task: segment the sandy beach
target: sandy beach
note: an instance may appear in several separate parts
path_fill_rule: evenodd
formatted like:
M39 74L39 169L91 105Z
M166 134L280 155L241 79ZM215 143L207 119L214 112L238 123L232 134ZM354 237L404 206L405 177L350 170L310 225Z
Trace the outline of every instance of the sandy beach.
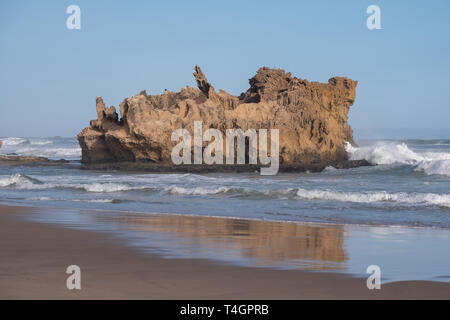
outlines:
M125 245L110 233L68 229L55 224L37 223L27 219L40 209L29 207L2 206L0 208L0 299L450 299L450 283L445 283L426 281L413 281L393 282L383 285L381 290L367 290L365 278L353 278L342 274L234 266L201 259L166 259L155 254L145 253ZM66 267L74 264L80 266L82 274L81 289L71 291L66 288Z

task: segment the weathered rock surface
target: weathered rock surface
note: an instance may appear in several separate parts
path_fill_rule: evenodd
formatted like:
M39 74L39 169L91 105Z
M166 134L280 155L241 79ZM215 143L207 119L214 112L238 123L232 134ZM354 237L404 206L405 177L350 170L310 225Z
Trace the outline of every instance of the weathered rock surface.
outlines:
M57 165L66 164L70 162L70 161L62 159L58 160L52 160L45 157L33 156L24 156L12 154L6 155L0 155L0 165L15 165L19 166L24 165Z
M171 166L171 150L177 142L171 141L172 131L183 127L193 134L194 121L203 121L203 129L214 128L221 130L224 135L226 129L279 129L280 165L298 167L314 165L321 166L346 161L348 157L344 147L344 140L353 143L352 130L347 122L349 107L354 103L357 81L343 77L333 77L326 83L311 82L295 77L281 69L260 68L255 76L249 80L250 88L238 97L233 96L222 90L216 91L198 66L194 73L198 88L186 87L179 92L166 91L160 95L149 95L144 91L134 97L125 99L120 105L120 118L115 107L106 107L101 97L96 98L97 119L90 121L90 125L77 135L82 151L82 162L87 164L132 162L137 163L144 162Z
M1 139L0 142L0 148L1 148L3 143Z

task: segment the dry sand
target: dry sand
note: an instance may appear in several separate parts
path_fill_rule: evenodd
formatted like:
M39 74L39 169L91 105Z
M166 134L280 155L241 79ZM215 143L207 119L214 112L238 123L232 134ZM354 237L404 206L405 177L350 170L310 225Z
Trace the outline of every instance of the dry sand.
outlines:
M145 253L124 245L111 234L69 229L57 225L32 222L26 219L27 215L33 214L34 208L0 206L0 299L450 299L450 283L419 281L396 282L383 285L381 290L367 290L366 279L353 278L340 274L308 272L293 270L278 270L231 266L203 260L173 259L165 259L156 255ZM70 291L66 287L66 280L68 276L65 272L67 265L79 265L82 273L81 290Z

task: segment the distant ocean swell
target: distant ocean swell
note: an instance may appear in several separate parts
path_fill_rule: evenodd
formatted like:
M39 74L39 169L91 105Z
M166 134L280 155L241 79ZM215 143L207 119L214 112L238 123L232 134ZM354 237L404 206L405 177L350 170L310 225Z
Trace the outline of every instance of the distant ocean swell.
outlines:
M13 154L29 156L41 156L53 159L77 160L81 158L81 150L76 140L72 138L27 138L9 137L7 138L0 138L3 144L0 150L0 154Z

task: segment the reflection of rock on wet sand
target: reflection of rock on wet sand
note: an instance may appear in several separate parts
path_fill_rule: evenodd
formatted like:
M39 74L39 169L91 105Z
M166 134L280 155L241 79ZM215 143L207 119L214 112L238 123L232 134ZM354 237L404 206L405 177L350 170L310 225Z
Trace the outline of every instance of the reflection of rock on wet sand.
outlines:
M336 267L335 263L343 262L349 259L343 248L344 228L340 226L301 225L292 223L269 222L263 221L174 215L154 215L145 217L119 217L120 222L134 225L139 230L168 233L175 238L183 238L183 242L195 246L219 249L239 250L245 258L254 258L273 261L285 262L289 260L307 260L308 268L321 269L328 268L322 262L327 262Z

